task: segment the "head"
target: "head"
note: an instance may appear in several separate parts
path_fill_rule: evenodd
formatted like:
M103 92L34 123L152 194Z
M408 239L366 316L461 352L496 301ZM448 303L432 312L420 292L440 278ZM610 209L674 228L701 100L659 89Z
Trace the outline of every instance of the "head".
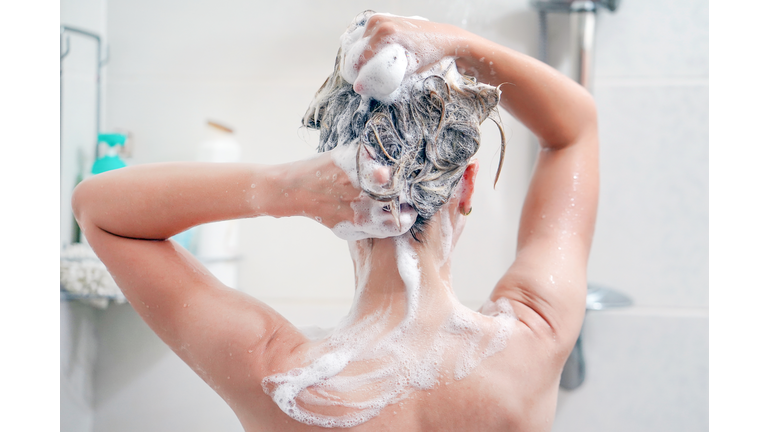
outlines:
M410 231L416 240L431 218L452 196L480 145L480 124L489 117L501 127L495 116L500 97L498 88L477 82L474 78L460 74L452 60L444 60L426 73L403 80L398 98L385 102L356 93L351 84L343 79L340 69L341 49L332 73L317 93L303 119L303 125L320 131L319 152L329 151L338 146L357 146L357 170L360 187L373 199L388 202L394 215L402 204L412 206L418 214ZM375 166L386 167L389 171L388 182L384 186L370 182L362 172L370 160ZM499 170L503 161L504 142L502 129L502 149ZM367 25L363 18L352 25ZM473 183L475 171L473 167L471 176Z

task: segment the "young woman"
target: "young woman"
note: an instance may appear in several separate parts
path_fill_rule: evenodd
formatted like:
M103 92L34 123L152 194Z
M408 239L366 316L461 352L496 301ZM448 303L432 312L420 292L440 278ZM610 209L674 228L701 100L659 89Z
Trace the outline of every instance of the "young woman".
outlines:
M536 60L450 25L366 12L347 29L336 67L304 117L305 126L321 129L319 157L280 165L173 163L136 166L101 174L78 185L73 197L73 209L84 234L130 302L150 327L231 406L247 431L299 431L341 427L375 431L465 430L546 431L552 426L561 369L578 336L584 313L587 261L592 238L598 194L598 144L595 106L589 94L577 84ZM203 222L264 216L309 216L349 241L357 284L353 309L338 327L324 337L312 340L261 301L222 285L190 254L168 238ZM450 287L450 253L471 210L477 166L478 127L499 103L538 136L541 148L520 220L516 258L479 313L459 305ZM370 97L378 83L362 76L401 62L404 53L407 61L399 97Z

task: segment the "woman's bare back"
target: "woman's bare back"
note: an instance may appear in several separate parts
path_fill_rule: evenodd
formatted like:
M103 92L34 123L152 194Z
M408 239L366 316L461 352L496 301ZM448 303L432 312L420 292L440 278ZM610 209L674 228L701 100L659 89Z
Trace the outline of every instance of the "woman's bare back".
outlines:
M494 431L548 431L554 416L559 378L564 353L557 353L554 344L549 344L550 354L541 349L548 343L540 340L525 324L518 322L504 349L485 359L471 373L459 380L455 379L455 371L444 366L434 386L428 389L415 389L400 400L385 406L369 420L349 429L356 431L467 431L471 430ZM259 395L253 403L267 405L258 416L251 416L253 406L238 414L246 431L278 430L285 431L322 431L328 428L298 422L279 409L277 405ZM317 343L307 342L296 348L280 369L290 370L303 364L307 352L316 348ZM310 407L319 415L337 418L354 416L360 410L346 407L327 407L322 408ZM364 394L355 395L361 400L379 396L375 391L370 390ZM460 352L464 347L460 343L446 347L448 352ZM540 352L540 356L531 355L533 350Z

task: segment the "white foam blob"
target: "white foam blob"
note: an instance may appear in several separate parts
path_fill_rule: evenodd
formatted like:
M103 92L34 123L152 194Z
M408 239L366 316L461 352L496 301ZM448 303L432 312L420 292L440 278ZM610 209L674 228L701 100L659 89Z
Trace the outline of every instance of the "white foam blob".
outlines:
M357 77L354 82L354 90L359 94L372 97L378 99L382 99L386 98L396 90L402 82L408 65L405 49L399 45L394 44L386 46L382 49L361 68Z
M362 54L370 47L370 36L363 37L366 27L358 26L348 30L340 37L341 45L341 57L340 72L345 81L353 85L354 90L361 95L388 102L397 97L403 81L411 75L419 68L413 56L408 54L405 48L398 44L391 42L378 50L376 54L360 67ZM427 19L419 16L405 17L407 18L427 21ZM399 16L385 13L376 13L380 15L397 17ZM440 60L438 56L434 61Z

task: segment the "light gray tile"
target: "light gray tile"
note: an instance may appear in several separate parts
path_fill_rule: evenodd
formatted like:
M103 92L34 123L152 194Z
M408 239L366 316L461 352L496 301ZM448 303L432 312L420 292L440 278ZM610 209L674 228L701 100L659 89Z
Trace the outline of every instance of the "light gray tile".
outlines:
M583 432L644 432L648 431L699 432L708 430L708 321L706 317L646 315L636 315L618 312L596 312L588 314L585 322L583 341L587 371L585 383L574 391L561 391L553 431Z
M309 327L318 327L322 329L329 329L335 327L349 312L352 301L351 298L349 301L329 302L284 300L266 301L267 304L278 312L296 326L300 328Z
M61 24L81 29L92 32L99 33L104 37L103 30L106 23L105 18L106 0L62 0L60 3L60 14Z
M354 271L348 249L347 242L338 238L329 230L313 220L302 218L275 219L271 218L259 218L255 220L244 221L243 228L242 245L245 256L241 266L241 289L259 299L291 299L295 301L306 301L310 299L327 299L351 301L354 291Z
M599 14L596 30L595 55L595 69L596 79L611 77L707 77L709 58L709 13L707 0L684 0L678 1L647 0L643 1L623 1L615 14L603 11Z
M79 177L89 174L93 163L96 147L96 88L92 69L89 77L85 78L81 75L66 75L62 81L61 143L60 202L60 240L62 245L71 243L73 238L75 222L71 209L71 195Z
M61 302L60 308L60 429L65 432L90 431L93 423L94 411L94 369L97 359L98 350L93 308L76 302Z
M116 0L109 3L109 17L110 41L114 58L112 65L115 76L149 76L241 79L245 78L304 77L307 69L331 69L339 44L339 37L357 14L368 8L383 11L390 9L391 1L374 1L363 4L350 0L334 2L332 6L318 4L310 1L276 2L235 1L229 2L199 1L182 3L170 2Z
M590 280L618 289L630 295L638 305L662 306L706 307L708 303L708 92L705 86L678 87L649 86L645 87L597 87L595 94L599 113L601 146L601 192L597 223L589 268Z
M122 432L145 431L150 432L173 431L243 431L242 426L234 413L219 395L215 392L170 350L168 349L153 367L142 371L109 399L101 401L94 422L93 432Z
M118 305L113 304L97 318L100 348L95 377L95 401L94 432L165 431L179 430L192 431L242 431L242 427L234 413L220 396L199 377L155 335L128 304Z

